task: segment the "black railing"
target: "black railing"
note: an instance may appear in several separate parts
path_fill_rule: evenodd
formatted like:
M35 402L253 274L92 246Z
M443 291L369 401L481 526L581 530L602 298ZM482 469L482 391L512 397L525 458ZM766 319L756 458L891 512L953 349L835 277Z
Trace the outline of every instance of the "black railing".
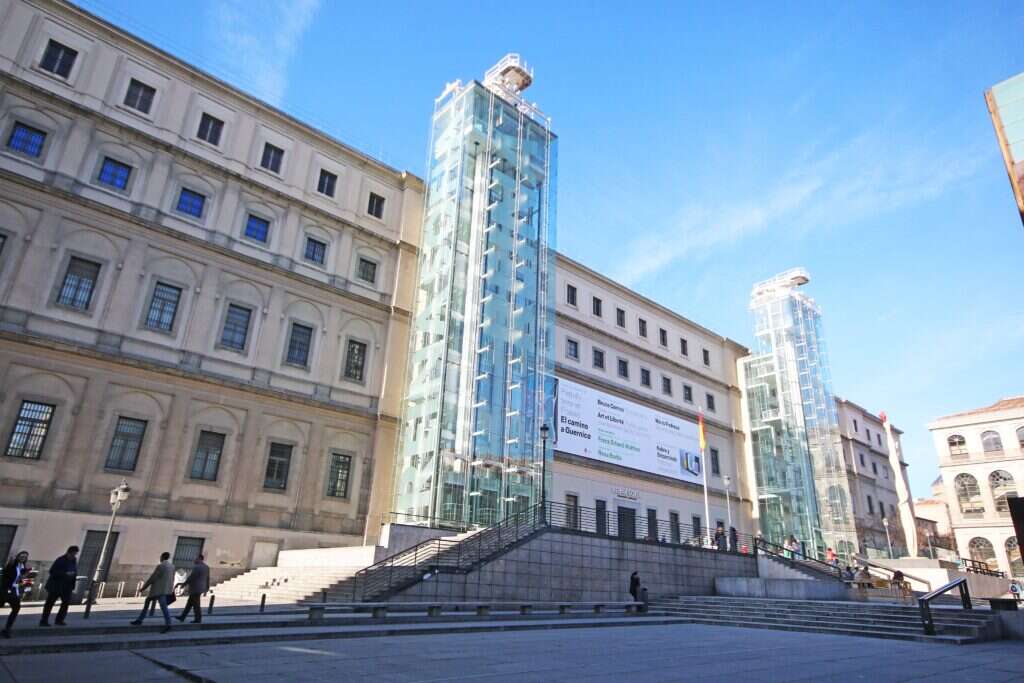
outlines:
M919 598L918 603L925 635L935 635L936 632L930 606L931 601L955 588L959 588L963 608L967 610L973 609L970 597L967 578L961 577Z
M990 569L987 563L983 561L978 561L965 558L960 558L966 573L971 573L1002 578L1005 578L1005 572Z
M842 580L842 569L837 565L830 564L796 550L779 545L766 540L762 537L754 540L758 551L774 557L793 567L804 567L816 573L835 579Z

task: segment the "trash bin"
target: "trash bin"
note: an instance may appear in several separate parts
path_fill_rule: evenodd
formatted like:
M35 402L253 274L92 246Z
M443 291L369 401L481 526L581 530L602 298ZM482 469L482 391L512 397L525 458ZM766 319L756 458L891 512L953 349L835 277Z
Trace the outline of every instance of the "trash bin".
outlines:
M641 586L639 590L639 602L643 603L641 610L642 612L646 612L648 608L649 601L648 596L648 590L646 586Z

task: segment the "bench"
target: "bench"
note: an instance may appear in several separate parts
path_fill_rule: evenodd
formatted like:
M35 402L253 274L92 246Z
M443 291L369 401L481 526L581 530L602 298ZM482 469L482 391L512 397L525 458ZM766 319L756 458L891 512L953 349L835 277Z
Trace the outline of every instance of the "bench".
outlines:
M372 618L377 619L386 618L389 609L398 610L425 611L428 617L439 617L446 611L474 611L477 616L488 616L492 610L518 611L520 615L529 615L535 610L557 611L561 615L583 610L591 611L596 614L603 614L609 609L622 609L627 615L646 611L646 604L639 602L556 602L525 601L519 602L497 601L499 602L418 602L336 603L324 602L307 604L309 621L322 621L328 612L350 612L370 610Z

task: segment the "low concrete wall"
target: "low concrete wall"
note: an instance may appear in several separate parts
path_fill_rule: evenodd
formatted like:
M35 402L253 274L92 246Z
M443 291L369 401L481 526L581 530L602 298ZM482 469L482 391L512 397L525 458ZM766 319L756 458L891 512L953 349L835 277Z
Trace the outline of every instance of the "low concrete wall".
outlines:
M650 596L687 594L696 595L713 595L715 590L715 578L725 576L757 576L757 564L753 556L683 546L622 540L549 529L482 567L467 574L440 574L413 586L392 598L397 601L434 600L534 600L619 601L631 599L628 590L631 572L637 571Z
M1024 640L1024 611L1002 611L996 612L1000 617L1000 625L1002 637L1008 639Z
M879 559L871 561L886 567L903 571L908 577L914 590L927 592L938 588L960 577L967 577L968 587L972 597L981 598L999 597L1009 595L1010 579L958 571L957 564L939 560L932 560L928 558L900 558L895 560ZM914 577L925 580L928 584L914 579Z
M714 580L717 595L732 597L770 598L804 600L826 600L849 601L861 599L854 590L837 581L825 581L792 579L735 577L719 577Z
M354 567L363 568L375 563L387 555L386 549L380 546L353 546L347 547L319 548L281 551L278 555L277 562L277 567L324 567L341 568Z

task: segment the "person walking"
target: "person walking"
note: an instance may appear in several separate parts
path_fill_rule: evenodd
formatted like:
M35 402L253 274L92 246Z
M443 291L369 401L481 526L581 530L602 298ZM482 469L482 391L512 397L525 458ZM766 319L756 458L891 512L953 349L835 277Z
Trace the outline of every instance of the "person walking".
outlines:
M634 571L631 575L630 579L629 588L629 592L636 602L639 598L640 580L638 572Z
M738 548L738 535L737 531L735 527L730 526L729 531L729 549L733 552L737 552Z
M834 566L838 566L839 561L837 556L834 550L830 546L826 550L826 562L830 565Z
M724 527L721 523L717 525L714 535L714 544L716 549L720 551L725 551L726 549L727 538Z
M180 615L175 618L180 622L184 622L190 610L194 611L193 623L201 623L201 598L209 589L209 567L204 561L203 555L199 554L196 558L192 570L184 581L180 582L178 585L186 588L188 592L188 598L184 609Z
M4 566L0 578L0 608L5 604L10 605L10 612L7 618L4 629L0 632L0 636L10 639L10 632L20 610L21 602L20 583L22 575L27 569L28 552L22 550Z
M175 568L170 559L170 553L164 551L160 557L160 562L154 569L151 575L142 586L142 590L149 589L149 598L155 598L161 610L165 624L160 633L170 632L171 626L168 605L172 602L174 587ZM147 608L145 605L138 618L132 621L132 625L141 625L147 615Z
M77 574L77 558L79 551L79 547L73 545L68 548L65 554L57 558L50 567L48 577L45 587L47 594L40 620L40 626L49 627L49 617L57 598L62 601L54 624L65 627L65 620L75 586Z

